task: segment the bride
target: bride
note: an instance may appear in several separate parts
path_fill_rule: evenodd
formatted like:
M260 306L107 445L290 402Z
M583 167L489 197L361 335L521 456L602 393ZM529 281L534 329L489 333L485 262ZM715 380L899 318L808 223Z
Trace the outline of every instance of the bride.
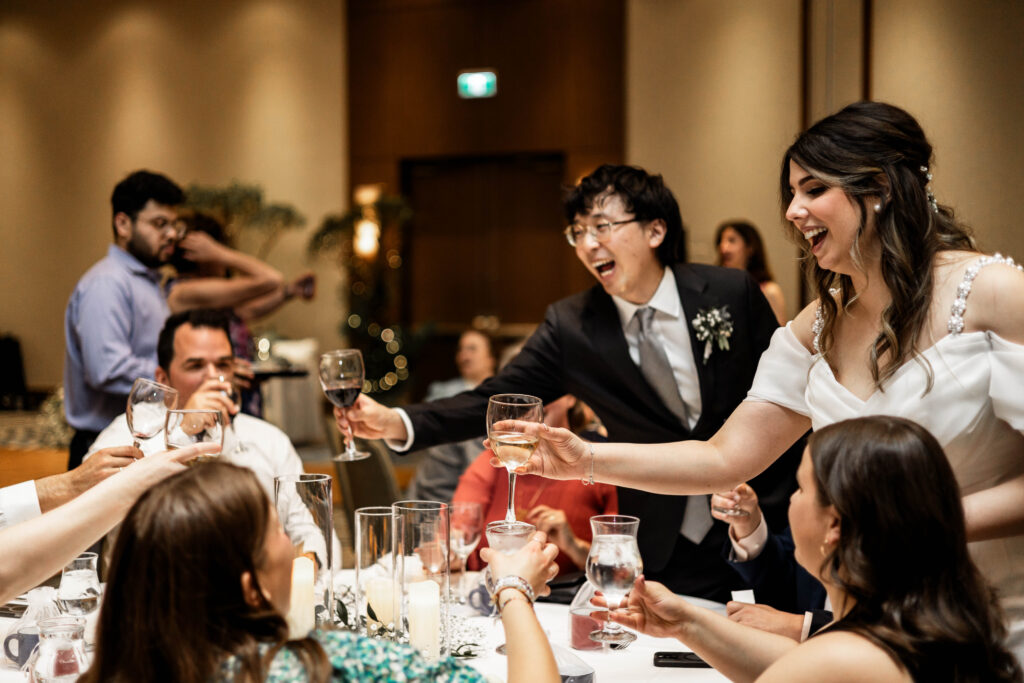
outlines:
M542 445L521 471L558 479L581 478L666 494L693 494L728 490L761 472L806 430L861 416L883 414L913 419L931 431L945 450L962 492L971 554L984 575L997 589L1011 623L1010 644L1019 659L1024 659L1024 449L1024 393L1019 389L1024 369L1024 273L1009 258L979 254L967 229L955 221L951 209L937 204L931 190L932 149L917 121L904 110L882 103L860 102L824 119L799 136L785 154L781 176L782 200L789 229L801 242L818 298L772 338L748 396L711 440L656 445L586 444L566 430L538 427Z

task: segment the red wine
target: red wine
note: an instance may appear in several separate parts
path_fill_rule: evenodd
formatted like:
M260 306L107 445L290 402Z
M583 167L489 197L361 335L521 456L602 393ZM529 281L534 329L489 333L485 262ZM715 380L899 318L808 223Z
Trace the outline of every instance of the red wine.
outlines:
M353 387L345 387L326 389L324 390L325 394L332 404L340 408L351 407L361 392L361 383Z

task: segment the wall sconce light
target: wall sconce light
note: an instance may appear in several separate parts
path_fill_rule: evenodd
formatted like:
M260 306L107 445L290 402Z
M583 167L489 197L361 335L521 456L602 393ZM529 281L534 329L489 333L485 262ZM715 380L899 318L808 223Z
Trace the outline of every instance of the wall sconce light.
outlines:
M379 249L380 226L374 218L364 217L355 224L353 248L356 254L364 259L371 260L375 258ZM364 216L373 210L368 207L364 211Z

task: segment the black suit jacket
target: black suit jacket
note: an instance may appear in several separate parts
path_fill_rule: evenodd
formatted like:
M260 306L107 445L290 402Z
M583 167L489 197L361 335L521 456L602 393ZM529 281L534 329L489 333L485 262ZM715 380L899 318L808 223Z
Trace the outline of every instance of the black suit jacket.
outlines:
M736 561L731 542L724 549L724 556L732 568L752 586L757 602L788 612L822 611L826 600L826 592L822 584L797 563L794 554L794 542L789 527L777 534L770 532L764 546L758 557L745 561Z
M489 396L500 393L528 393L539 397L546 403L570 392L591 406L606 427L611 441L657 443L694 439L706 440L713 435L747 394L761 353L765 350L778 323L758 286L745 271L694 264L675 264L673 268L697 367L702 404L701 415L692 432L678 420L650 387L631 358L614 301L599 285L550 305L543 322L510 365L475 389L450 398L405 408L415 431L414 449L478 435L483 425ZM620 487L619 510L641 517L638 541L647 576L665 581L673 590L718 599L729 596L725 588L741 585L719 554L727 526L718 521L698 548L678 534L685 508L685 496L664 496ZM770 524L782 522L799 455L782 458L752 482ZM706 364L703 360L704 343L698 341L690 322L701 310L726 306L734 326L727 351L715 348Z

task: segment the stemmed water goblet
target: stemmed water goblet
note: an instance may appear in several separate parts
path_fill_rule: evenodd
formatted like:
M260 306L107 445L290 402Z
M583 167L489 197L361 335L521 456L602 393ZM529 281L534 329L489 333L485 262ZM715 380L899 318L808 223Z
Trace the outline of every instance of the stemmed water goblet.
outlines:
M84 619L86 623L91 622L99 607L101 590L98 574L98 555L94 552L84 552L70 562L63 568L57 594L57 604L62 613ZM90 643L86 643L86 648L90 650ZM90 640L93 627L90 627Z
M536 532L536 527L531 524L514 520L510 522L501 520L488 523L485 531L489 546L495 551L507 555L513 554L526 545ZM490 593L491 583L501 577L492 577L488 568L487 572L488 589ZM503 643L495 648L497 654L506 655L506 645Z
M152 380L138 378L134 382L127 399L126 420L134 441L133 446L139 449L141 441L155 437L165 426L167 411L176 407L178 395L177 390Z
M222 450L224 437L223 418L222 413L218 410L194 409L168 410L165 427L165 444L167 449L177 449L200 443L216 443ZM217 458L220 453L219 449L217 453L201 455L189 462L190 465L203 461Z
M522 394L499 394L492 396L489 400L486 419L487 425L487 433L491 449L507 469L509 479L507 508L505 521L511 523L516 521L514 506L515 470L527 462L537 446L538 438L507 427L500 423L512 421L540 423L543 419L543 403L538 397Z
M617 608L631 589L636 579L642 572L642 563L636 539L640 518L626 515L599 515L591 518L592 543L586 564L586 575L591 584L604 594L609 614ZM592 640L606 644L625 645L635 640L637 636L607 618L603 628L589 634Z
M460 559L461 572L456 592L460 603L464 602L466 564L468 557L479 543L483 530L483 511L480 503L472 502L454 502L449 504L450 526L450 541L451 551Z
M330 402L338 408L345 409L352 406L362 391L365 379L364 363L361 352L356 349L333 350L321 355L319 363L319 377L322 389ZM350 425L348 431L349 437L345 451L332 457L336 461L356 461L369 457L370 453L356 450L354 435Z

